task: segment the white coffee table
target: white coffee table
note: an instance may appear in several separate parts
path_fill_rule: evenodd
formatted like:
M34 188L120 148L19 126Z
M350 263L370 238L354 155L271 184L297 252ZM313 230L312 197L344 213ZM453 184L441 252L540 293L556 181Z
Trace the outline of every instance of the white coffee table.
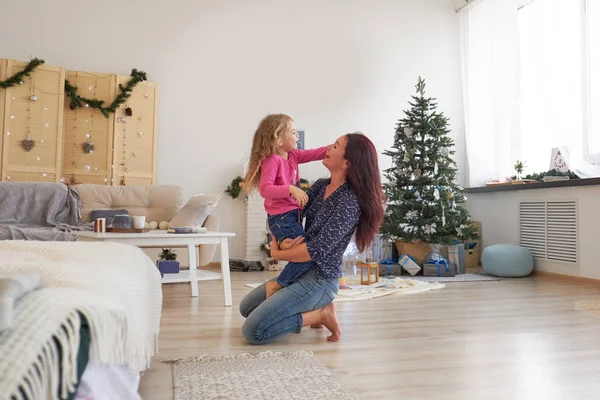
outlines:
M225 306L231 306L232 302L228 242L228 237L234 237L235 233L221 232L210 232L190 234L179 234L167 233L164 229L142 233L97 233L89 231L73 231L81 240L90 241L109 241L129 244L139 247L154 247L159 246L166 247L187 246L190 264L189 270L184 270L177 274L165 274L162 283L190 282L192 297L198 297L198 281L205 280L215 280L222 279L223 283L225 302ZM202 244L219 244L221 251L221 274L197 269L196 253L195 247Z

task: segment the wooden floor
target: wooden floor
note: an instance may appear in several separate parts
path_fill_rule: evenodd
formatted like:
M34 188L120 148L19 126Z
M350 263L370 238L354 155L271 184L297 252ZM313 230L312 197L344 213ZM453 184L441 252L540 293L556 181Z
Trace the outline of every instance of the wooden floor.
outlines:
M238 311L239 301L249 291L243 284L262 281L274 275L269 272L234 272L232 278L234 307L224 308L221 281L200 282L200 297L191 299L189 284L171 284L163 286L164 301L159 345L160 353L141 379L140 393L144 400L169 400L173 397L171 366L159 360L210 354L231 354L241 352L311 350L333 373L338 380L362 399L545 399L600 399L600 315L573 310L577 300L600 299L600 285L594 282L566 280L545 276L489 282L447 284L443 290L404 296L398 295L367 301L338 303L338 316L344 333L340 343L326 343L327 331L305 328L300 335L291 335L271 345L253 346L246 344L240 330L243 320Z

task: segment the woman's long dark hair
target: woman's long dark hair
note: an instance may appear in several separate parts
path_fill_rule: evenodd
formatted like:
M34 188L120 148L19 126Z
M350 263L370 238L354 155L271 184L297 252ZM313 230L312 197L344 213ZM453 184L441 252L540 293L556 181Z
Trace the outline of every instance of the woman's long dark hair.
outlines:
M360 205L361 215L356 232L356 242L358 249L362 252L372 244L375 235L379 230L383 220L385 199L382 188L377 154L374 144L363 134L358 132L345 135L348 141L345 151L345 158L349 164L347 178L357 196Z

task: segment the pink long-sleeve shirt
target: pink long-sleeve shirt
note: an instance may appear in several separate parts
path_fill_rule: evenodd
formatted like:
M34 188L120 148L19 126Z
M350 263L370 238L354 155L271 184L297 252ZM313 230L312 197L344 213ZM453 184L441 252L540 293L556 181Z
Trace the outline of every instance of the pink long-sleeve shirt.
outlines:
M288 153L288 158L287 160L277 154L273 154L264 160L261 166L260 195L265 199L264 204L264 208L269 215L273 215L282 214L299 208L299 206L289 191L289 185L298 185L299 179L299 175L298 164L305 163L324 159L327 151L327 146L310 150L294 150Z

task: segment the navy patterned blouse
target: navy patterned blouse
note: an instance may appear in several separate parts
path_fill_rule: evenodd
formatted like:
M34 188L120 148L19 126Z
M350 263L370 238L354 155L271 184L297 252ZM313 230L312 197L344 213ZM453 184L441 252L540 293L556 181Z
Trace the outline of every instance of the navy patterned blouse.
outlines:
M326 186L330 183L330 179L321 179L314 183L307 193L309 200L304 209L303 215L306 219L305 226L307 241L307 249L314 263L313 267L319 276L325 279L331 279L340 278L342 274L342 267L343 255L359 222L360 214L359 202L354 191L348 182L336 189L327 199L323 200L325 194Z

